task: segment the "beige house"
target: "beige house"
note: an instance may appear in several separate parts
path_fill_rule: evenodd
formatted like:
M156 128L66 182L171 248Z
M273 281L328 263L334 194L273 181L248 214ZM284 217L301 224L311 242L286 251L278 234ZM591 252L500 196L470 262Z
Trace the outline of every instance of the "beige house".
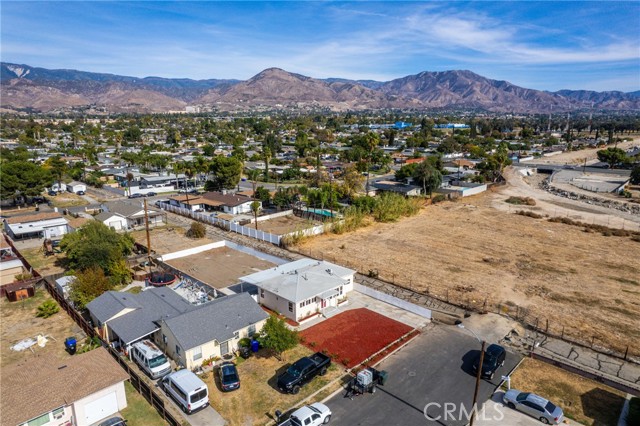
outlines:
M227 296L200 306L196 309L178 316L161 320L161 337L158 344L168 356L175 360L178 364L190 369L200 366L204 360L214 357L222 357L237 350L239 340L246 337L250 337L261 330L268 317L267 313L258 305L248 293L241 293L235 295Z
M58 426L63 425L88 426L107 418L127 407L124 382L129 376L103 347L62 360L49 357L31 358L25 363L12 365L3 369L2 386L0 392L0 411L2 415L2 425L11 426Z
M299 322L315 314L322 314L337 308L338 304L347 297L347 293L353 290L353 284L355 271L329 262L310 259L302 259L282 265L240 278L244 283L255 285L258 289L258 302L271 310L284 315L294 321Z

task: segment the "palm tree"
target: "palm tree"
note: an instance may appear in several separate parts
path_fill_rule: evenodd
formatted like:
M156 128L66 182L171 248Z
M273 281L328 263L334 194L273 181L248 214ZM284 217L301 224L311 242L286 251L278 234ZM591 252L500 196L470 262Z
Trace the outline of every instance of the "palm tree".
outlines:
M253 201L250 206L252 211L253 211L255 219L255 229L258 230L258 222L257 217L258 219L258 213L260 209L261 205L261 203L260 202L256 200L257 201Z
M263 149L262 156L265 163L265 173L264 171L265 182L268 182L269 178L269 162L272 157L272 153L269 147L265 146Z
M134 176L131 172L127 172L126 177L128 183L127 184L128 195L130 196L132 195L131 190L131 183L134 178Z
M250 181L251 181L252 185L253 192L252 196L255 197L256 188L257 182L259 175L259 171L256 169L249 169L251 170L247 170L247 176Z

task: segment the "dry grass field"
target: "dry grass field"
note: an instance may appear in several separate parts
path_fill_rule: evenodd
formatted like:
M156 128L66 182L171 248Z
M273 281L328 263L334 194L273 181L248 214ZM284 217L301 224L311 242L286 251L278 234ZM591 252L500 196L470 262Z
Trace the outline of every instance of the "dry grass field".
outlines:
M262 221L258 223L258 229L276 235L281 235L302 230L321 224L322 223L297 217L298 216L290 215Z
M6 299L0 300L0 365L5 366L32 358L41 356L61 358L69 356L66 352L64 346L65 337L76 336L79 343L83 341L85 335L71 318L62 310L47 319L35 317L37 306L47 300L53 300L46 290L39 289L34 297L18 302L10 302ZM34 338L39 334L45 336L50 340L43 349L37 345L32 346L33 351L29 349L20 352L11 350L11 346L24 339Z
M523 391L536 393L548 399L562 408L566 417L575 420L584 425L601 426L607 426L616 425L624 403L625 393L596 382L568 372L559 368L534 359L526 358L511 377L511 387Z
M391 224L377 224L341 235L330 234L304 240L298 248L304 254L337 262L361 271L377 270L381 278L421 291L425 291L444 299L448 296L451 301L481 307L483 303L517 305L527 308L531 318L539 317L542 325L547 318L551 329L559 334L564 325L567 333L589 342L594 335L597 342L623 350L630 344L630 352L640 356L640 326L640 243L629 237L604 236L599 233L588 233L581 227L518 215L493 206L514 194L507 186L494 193L487 193L457 201L427 206L418 215Z

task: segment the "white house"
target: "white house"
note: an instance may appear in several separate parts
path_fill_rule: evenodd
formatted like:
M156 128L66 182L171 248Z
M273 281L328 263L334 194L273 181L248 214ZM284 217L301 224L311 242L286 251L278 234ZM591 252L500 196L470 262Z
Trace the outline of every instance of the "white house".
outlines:
M126 230L128 227L128 223L127 218L119 214L108 211L104 211L95 216L95 219L103 223L107 226L117 231L122 230Z
M143 203L139 201L115 201L103 204L104 211L97 215L96 219L117 230L137 227L145 225L145 211ZM147 210L146 214L150 226L161 225L165 223L166 213L147 206Z
M76 193L80 191L86 191L87 189L87 185L81 182L73 181L65 185L68 192Z
M302 259L239 278L242 282L255 285L258 289L258 302L268 308L284 315L297 322L311 316L335 309L340 301L345 300L348 292L352 291L355 271L329 262L310 259Z
M262 207L261 201L241 194L234 194L219 192L208 192L201 195L181 195L175 196L170 199L170 204L180 207L189 209L193 211L221 211L228 214L235 215L248 213L252 213L251 205L254 201L258 201Z
M12 240L30 238L53 238L60 237L71 231L68 221L58 212L42 212L10 217L4 219L5 230Z
M0 412L2 412L2 424L9 426L56 426L65 425L88 426L113 415L127 406L124 382L130 377L104 348L98 348L91 351L64 359L55 359L49 356L32 358L27 359L24 363L14 364L3 369L2 388L0 394Z

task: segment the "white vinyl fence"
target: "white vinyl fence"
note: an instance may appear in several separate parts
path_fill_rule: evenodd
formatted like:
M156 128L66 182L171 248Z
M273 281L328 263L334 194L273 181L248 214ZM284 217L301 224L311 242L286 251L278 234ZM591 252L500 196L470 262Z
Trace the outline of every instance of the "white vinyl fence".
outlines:
M170 205L166 203L159 203L159 207L165 210L209 224L219 226L227 230L256 239L268 242L278 246L280 245L281 236L272 234L249 227L240 225L236 223L214 217L204 213L193 212L188 209Z

